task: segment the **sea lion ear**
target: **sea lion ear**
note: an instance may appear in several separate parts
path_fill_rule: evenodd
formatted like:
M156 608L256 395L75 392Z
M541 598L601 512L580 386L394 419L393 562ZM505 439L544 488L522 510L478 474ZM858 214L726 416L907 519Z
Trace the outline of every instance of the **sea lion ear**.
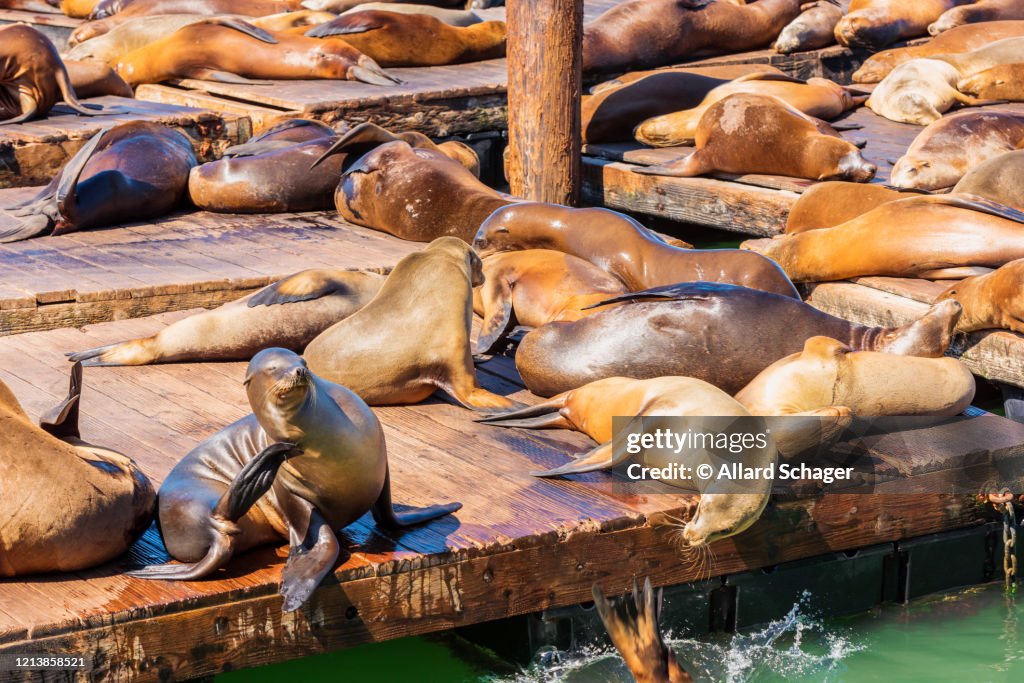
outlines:
M826 358L844 355L853 351L851 347L836 340L825 336L818 336L808 339L805 343L803 354L816 357Z

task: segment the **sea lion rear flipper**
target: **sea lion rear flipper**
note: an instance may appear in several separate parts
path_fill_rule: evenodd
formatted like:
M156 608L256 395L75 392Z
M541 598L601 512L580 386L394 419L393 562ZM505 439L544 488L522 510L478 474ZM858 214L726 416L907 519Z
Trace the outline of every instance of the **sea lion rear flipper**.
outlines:
M391 494L390 481L390 474L388 469L385 476L384 486L377 500L371 508L371 512L376 524L387 529L399 529L424 523L455 512L462 508L462 504L457 502L418 508L411 508L398 512L394 510Z
M240 75L225 71L203 68L190 69L186 76L191 79L234 84L257 85L273 85L274 81L262 80L253 80Z
M663 165L645 166L633 166L630 170L634 173L645 175L655 175L671 177L694 177L706 174L714 170L701 162L703 158L699 150L687 156Z
M74 225L76 211L75 192L77 184L86 164L95 152L105 136L114 126L107 126L98 131L72 158L65 166L61 172L55 193L55 197L58 213L67 224Z
M333 530L318 509L311 503L291 493L283 493L277 496L289 528L290 542L289 554L282 572L280 592L284 599L282 610L288 612L298 609L307 601L326 576L334 567L340 554L340 544Z
M359 60L358 64L352 66L348 69L347 76L348 80L356 80L370 84L384 86L390 86L403 83L396 77L391 75L384 70L372 59L364 55Z
M615 451L615 440L600 445L570 462L558 467L545 471L530 472L532 476L544 478L574 474L580 474L598 471L606 471L625 461L629 456L623 444L619 449Z
M545 402L515 410L498 413L476 420L478 422L503 427L518 427L530 429L555 428L573 428L573 426L560 412L566 405L568 393L553 397Z
M379 14L371 11L365 11L340 16L332 21L317 25L303 35L315 38L323 38L338 35L343 35L363 33L385 27Z
M864 128L862 124L851 122L833 122L829 124L834 131L847 131L860 130Z
M80 438L79 423L79 409L83 372L81 363L75 363L71 371L68 395L64 401L40 417L39 425L45 431L58 438L74 437Z
M331 278L329 273L322 270L312 269L294 274L268 286L252 295L247 303L247 307L280 305L297 302L313 300L333 294L347 295L352 293L347 283Z
M384 128L370 122L365 122L358 125L339 137L337 141L329 148L309 167L314 169L329 157L341 152L346 152L358 147L362 148L367 145L376 145L399 140L400 138Z
M54 222L49 216L41 213L32 215L21 221L16 225L8 229L0 231L0 243L10 243L25 240L43 234L52 229Z
M117 115L131 113L131 109L123 107L104 107L93 104L86 104L80 101L75 93L65 66L61 64L54 74L65 105L81 115L88 116L100 116Z

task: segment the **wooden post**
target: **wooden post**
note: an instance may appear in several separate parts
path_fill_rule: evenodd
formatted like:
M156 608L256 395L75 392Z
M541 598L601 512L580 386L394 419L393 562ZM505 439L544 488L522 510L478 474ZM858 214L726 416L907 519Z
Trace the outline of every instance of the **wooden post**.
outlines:
M581 184L581 125L580 121L583 0L507 0L508 64L509 180L512 194L527 200L572 205L578 204Z

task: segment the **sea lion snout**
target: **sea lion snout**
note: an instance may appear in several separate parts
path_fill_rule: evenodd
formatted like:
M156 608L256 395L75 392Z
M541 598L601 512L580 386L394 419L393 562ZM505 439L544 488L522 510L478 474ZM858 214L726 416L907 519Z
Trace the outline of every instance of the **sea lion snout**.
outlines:
M878 170L876 165L868 161L857 151L853 151L841 158L839 165L839 173L840 177L849 179L859 182L868 182L874 177Z
M296 388L306 386L312 377L305 360L292 351L281 348L269 348L257 353L250 362L244 382L250 395L250 399L263 399L271 391L279 398L283 398Z

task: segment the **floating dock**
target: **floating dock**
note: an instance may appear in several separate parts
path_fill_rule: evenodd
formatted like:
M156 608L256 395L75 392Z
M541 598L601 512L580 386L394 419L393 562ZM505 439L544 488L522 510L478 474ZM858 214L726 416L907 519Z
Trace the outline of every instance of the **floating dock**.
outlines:
M69 17L61 13L57 8L53 8L53 12L33 12L17 10L0 9L0 26L8 24L24 23L30 25L48 37L61 52L67 49L67 41L73 31L85 21L83 20Z

